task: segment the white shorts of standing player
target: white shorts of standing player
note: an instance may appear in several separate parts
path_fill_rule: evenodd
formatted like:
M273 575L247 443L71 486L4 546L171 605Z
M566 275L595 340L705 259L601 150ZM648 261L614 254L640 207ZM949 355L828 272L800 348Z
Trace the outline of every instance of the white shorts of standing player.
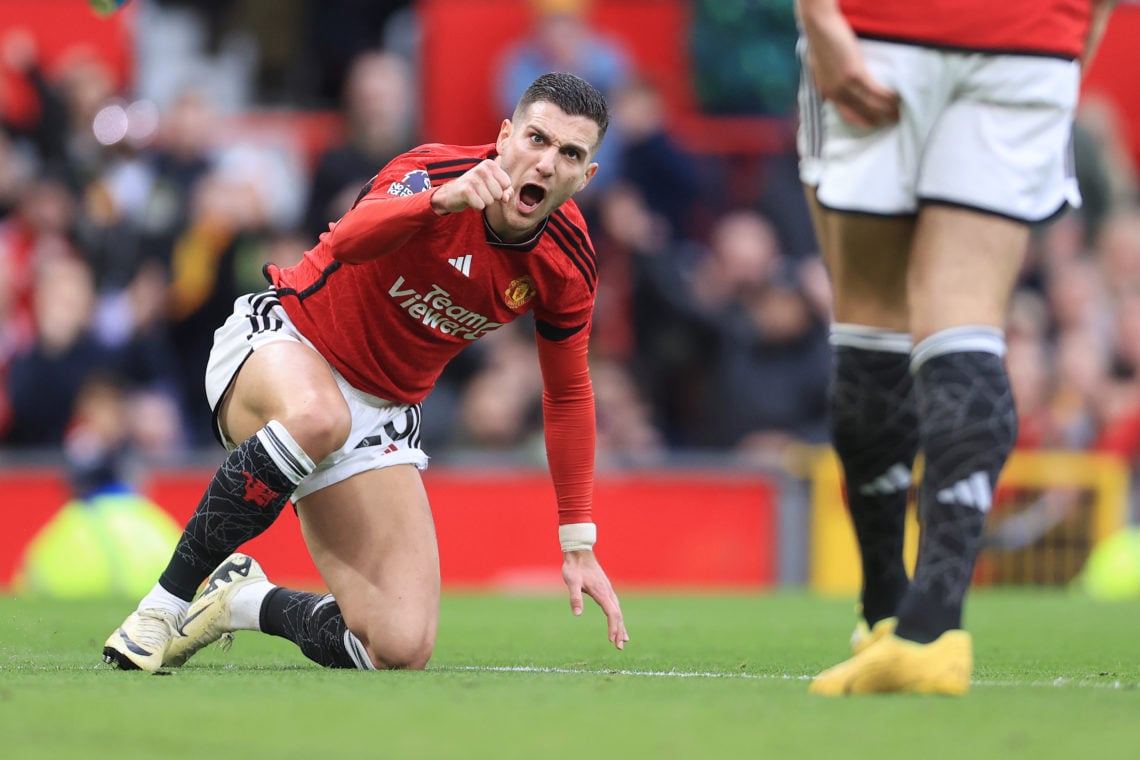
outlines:
M806 40L802 37L797 41L796 52L800 62L801 74L797 97L798 113L799 118L796 137L800 180L806 186L817 187L822 173L823 129L823 102L815 86L807 54Z
M860 128L843 121L832 104L823 102L821 110L801 118L801 148L818 157L806 167L823 207L838 211L890 215L913 214L922 203L940 203L972 209L1030 223L1050 218L1067 204L1079 206L1081 201L1072 161L1071 135L1080 82L1080 65L1076 61L1040 56L962 52L871 40L859 40L870 75L901 97L900 122L883 128ZM801 106L815 91L801 89ZM822 115L822 123L808 121Z

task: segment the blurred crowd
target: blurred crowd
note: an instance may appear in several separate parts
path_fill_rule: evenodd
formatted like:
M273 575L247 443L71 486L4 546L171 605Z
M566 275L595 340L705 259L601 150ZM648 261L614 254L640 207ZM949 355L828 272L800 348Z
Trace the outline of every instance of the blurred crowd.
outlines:
M238 295L265 286L261 266L294 263L350 204L361 186L394 155L434 138L421 132L417 107L416 20L412 2L190 2L137 0L138 74L133 83L119 83L99 58L77 54L49 70L41 65L35 35L17 28L0 32L0 64L36 88L37 117L17 124L0 113L0 444L9 449L131 449L157 461L174 462L214 444L201 380L212 337ZM619 42L590 28L582 0L535 0L534 28L502 54L490 91L508 110L527 83L544 70L575 70L606 91L615 115L596 181L577 199L589 223L601 270L591 348L602 464L652 464L678 452L708 452L753 463L779 464L793 446L827 441L829 289L813 240L791 149L759 159L759 170L742 174L732 160L689 151L671 130L661 93ZM1135 177L1110 102L1086 102L1074 143L1085 206L1037 229L1009 319L1009 363L1021 418L1021 446L1107 450L1140 461L1140 210ZM451 365L425 407L425 443L434 457L492 452L541 457L540 385L531 326L522 321L476 343ZM237 111L268 106L333 109L344 131L309 162L280 155L255 139L219 141L217 123ZM793 49L780 47L782 65L795 76ZM112 416L91 409L101 398L114 405ZM161 56L147 50L180 46L185 54Z

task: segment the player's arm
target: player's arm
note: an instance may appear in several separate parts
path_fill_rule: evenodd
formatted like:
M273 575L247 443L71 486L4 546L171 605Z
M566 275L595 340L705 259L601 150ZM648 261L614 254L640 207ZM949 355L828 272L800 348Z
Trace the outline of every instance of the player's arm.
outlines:
M559 520L559 537L564 556L562 574L569 591L571 610L575 616L583 612L583 593L593 598L606 614L609 640L620 650L629 639L617 595L593 551L597 529L592 520L596 426L594 399L587 359L587 341L556 335L558 329L539 321L537 338L538 354L544 385L543 395L544 431L548 461L557 499Z
M1117 0L1093 0L1092 4L1089 29L1084 52L1081 59L1082 71L1087 72L1102 39L1111 13L1117 3Z
M328 239L334 259L347 263L360 263L377 258L398 248L439 217L472 209L480 210L495 202L509 200L512 190L509 175L495 162L489 159L481 162L456 179L426 191L408 195L390 195L387 188L408 170L408 166L386 169L367 186L352 208L330 230Z
M855 125L868 127L886 125L897 121L899 102L897 94L887 89L873 79L867 69L855 35L842 13L837 0L796 0L807 43L809 61L816 87L824 99L832 101L844 120Z

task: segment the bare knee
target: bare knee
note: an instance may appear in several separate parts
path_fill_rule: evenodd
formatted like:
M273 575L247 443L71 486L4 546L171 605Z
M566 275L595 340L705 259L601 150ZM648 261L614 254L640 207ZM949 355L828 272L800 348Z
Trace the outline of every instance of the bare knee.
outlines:
M279 419L295 440L314 462L319 462L344 445L351 430L351 415L343 400L338 398L334 401L318 400L310 400L295 406Z
M435 639L434 632L426 630L418 631L396 629L390 626L385 626L384 630L374 632L372 636L357 636L365 647L374 665L379 669L406 669L417 670L425 668L433 652Z

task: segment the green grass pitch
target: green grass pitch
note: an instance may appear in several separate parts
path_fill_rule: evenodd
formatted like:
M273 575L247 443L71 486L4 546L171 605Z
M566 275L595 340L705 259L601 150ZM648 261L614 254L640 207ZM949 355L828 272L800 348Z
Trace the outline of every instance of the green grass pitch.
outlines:
M967 625L975 637L975 674L971 692L963 698L892 696L826 699L807 694L809 676L844 658L853 619L853 602L793 593L754 595L629 594L622 600L632 640L620 654L607 645L603 618L592 602L581 619L572 617L560 596L445 595L436 654L426 672L367 673L323 670L306 661L287 641L241 632L228 653L212 647L167 677L114 671L100 662L101 643L131 607L127 602L64 603L0 598L0 757L9 758L489 758L693 758L1068 758L1140 756L1140 602L1105 604L1067 593L979 590L968 600Z

